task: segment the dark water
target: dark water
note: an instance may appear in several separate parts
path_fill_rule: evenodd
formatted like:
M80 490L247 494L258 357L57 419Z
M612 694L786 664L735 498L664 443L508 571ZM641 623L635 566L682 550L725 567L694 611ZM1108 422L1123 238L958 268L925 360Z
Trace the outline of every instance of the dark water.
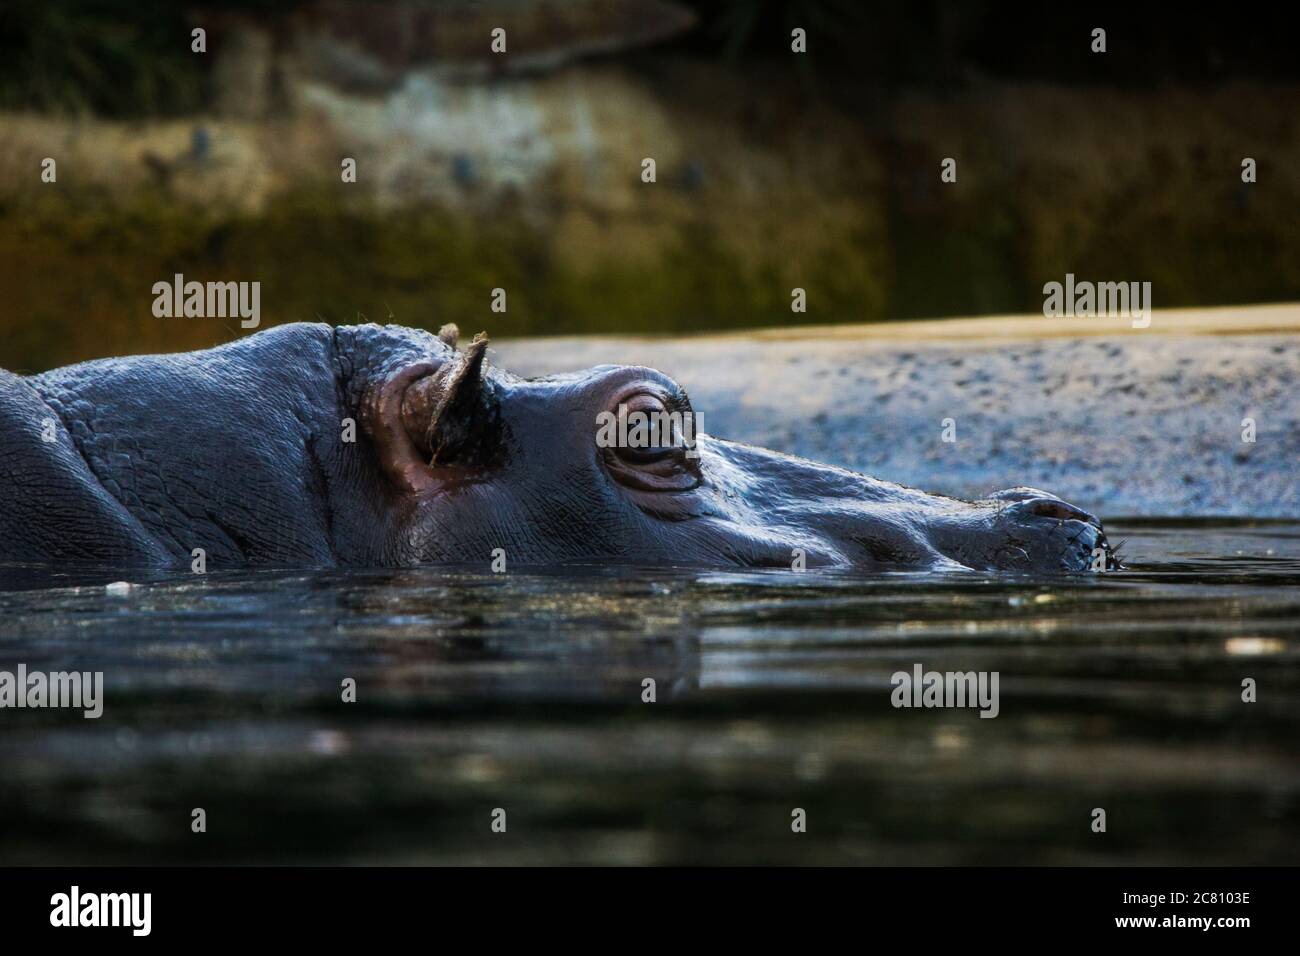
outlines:
M498 575L449 570L143 577L125 597L106 594L103 581L8 570L0 600L0 670L103 670L106 704L99 721L68 710L0 710L0 863L295 862L1296 863L1300 858L1300 523L1146 523L1115 524L1133 569L1100 576L1011 580L971 574L859 577L818 574L578 571ZM998 671L1001 715L981 720L974 710L893 709L889 676L918 662L928 670ZM207 833L190 833L193 807L207 810ZM1091 832L1092 808L1107 809L1107 833ZM807 811L807 833L790 832L794 807ZM1241 681L1255 679L1259 701L1242 703ZM491 833L492 810L506 809L507 832ZM355 678L357 702L342 703L340 683ZM657 702L641 702L645 677L656 680Z

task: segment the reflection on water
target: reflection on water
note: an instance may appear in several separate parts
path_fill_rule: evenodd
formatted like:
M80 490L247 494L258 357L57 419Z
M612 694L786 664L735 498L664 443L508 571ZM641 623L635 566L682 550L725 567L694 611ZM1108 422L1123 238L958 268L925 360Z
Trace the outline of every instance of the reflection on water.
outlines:
M1300 856L1300 677L1300 523L1135 522L1114 527L1132 569L1102 576L1015 580L974 574L854 576L821 574L575 571L494 575L468 570L135 576L128 594L104 589L108 579L8 569L0 597L0 669L104 671L105 715L96 722L71 711L0 710L0 863L299 862L1294 863ZM999 671L1001 716L979 720L976 711L892 709L890 675L918 662L928 670ZM207 810L208 834L189 832L193 807ZM791 834L791 808L807 810L808 832ZM1108 832L1090 832L1092 808L1107 809ZM507 834L489 831L494 807L507 809ZM1258 703L1241 702L1241 681L1257 681ZM355 678L357 703L342 703L340 683ZM643 679L655 679L658 702L642 703Z

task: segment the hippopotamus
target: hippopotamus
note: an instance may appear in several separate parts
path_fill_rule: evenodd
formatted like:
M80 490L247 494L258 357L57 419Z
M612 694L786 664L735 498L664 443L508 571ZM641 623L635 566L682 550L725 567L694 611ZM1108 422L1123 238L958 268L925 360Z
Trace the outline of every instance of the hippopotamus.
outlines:
M679 428L648 442L596 441L602 416L629 407L649 415L693 415L688 395L670 376L650 368L611 365L527 380L490 365L484 335L464 346L450 324L437 333L391 325L343 326L284 324L202 352L98 359L25 377L0 371L0 562L185 568L201 553L205 570L251 567L387 567L424 565L623 565L696 568L818 568L878 571L950 569L1045 572L1099 570L1115 564L1097 517L1048 493L1018 486L973 502L923 492L836 467L697 433L688 441Z

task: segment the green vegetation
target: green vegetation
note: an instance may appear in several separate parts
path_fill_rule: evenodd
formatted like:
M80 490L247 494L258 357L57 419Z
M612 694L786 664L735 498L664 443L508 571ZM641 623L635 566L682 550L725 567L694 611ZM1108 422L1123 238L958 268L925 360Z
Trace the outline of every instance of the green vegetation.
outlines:
M184 5L162 0L131 0L128 11L120 0L66 0L55 2L9 3L0 19L0 109L33 109L55 112L93 112L108 116L180 113L200 106L205 92L202 67L190 53Z
M759 326L1039 310L1042 282L1073 270L1078 276L1152 280L1160 307L1294 299L1300 295L1300 225L1284 213L1291 202L1240 201L1229 185L1211 193L1162 169L1157 174L1170 193L1140 181L1112 196L1093 196L1096 211L1062 227L1057 180L1043 193L1029 184L1021 196L995 185L969 192L961 203L869 212L881 199L863 196L864 224L813 241L761 223L767 243L744 249L706 215L662 227L656 254L634 257L615 251L580 255L546 228L513 214L471 215L424 204L389 210L363 202L341 204L323 183L274 197L259 215L201 206L149 188L122 194L53 190L0 202L0 284L7 296L0 319L1 365L28 371L95 356L204 347L245 334L234 320L153 317L151 285L180 271L186 278L261 281L263 326L319 318L333 322L392 321L433 330L448 321L498 336L567 333L683 333ZM810 289L808 313L790 313L791 286ZM508 289L508 313L489 311L491 289Z
M234 320L153 317L151 285L178 272L189 278L261 281L262 327L291 321L392 321L433 330L452 320L468 331L487 330L495 336L580 332L683 332L831 319L832 313L853 318L881 317L885 301L881 274L868 265L877 255L846 247L817 265L825 295L804 317L790 314L790 283L781 277L783 253L775 245L766 261L750 262L701 221L674 228L659 257L637 262L618 255L577 267L542 228L509 215L488 219L454 214L431 204L384 211L367 205L341 206L323 188L305 188L276 198L259 216L219 212L144 189L130 197L52 192L0 205L0 283L8 296L0 322L4 367L24 371L101 355L206 347L245 334ZM508 312L494 315L488 307L492 288L508 289Z

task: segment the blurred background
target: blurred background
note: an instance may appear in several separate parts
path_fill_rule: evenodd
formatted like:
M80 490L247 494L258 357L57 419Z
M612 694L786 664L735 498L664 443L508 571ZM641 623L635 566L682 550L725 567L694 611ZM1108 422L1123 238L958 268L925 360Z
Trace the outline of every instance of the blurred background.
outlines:
M187 280L261 281L262 326L300 320L389 321L435 329L447 320L502 336L589 332L668 332L1040 311L1043 283L1065 276L1152 281L1160 307L1280 301L1300 298L1300 66L1291 32L1266 9L1224 18L1145 5L820 0L197 0L6 2L0 18L0 366L27 372L96 356L205 347L244 334L235 320L155 319L151 285L183 272ZM807 54L790 53L792 28L807 29ZM507 54L489 53L493 28L507 30ZM809 290L807 312L790 312L793 287ZM507 289L508 312L490 312L491 289ZM958 182L939 182L944 157L957 159ZM1107 29L1107 53L1091 53L1091 30ZM1241 162L1258 161L1258 183L1242 184ZM657 183L641 182L643 158L656 159ZM57 161L57 182L41 182L43 158ZM191 52L193 28L206 29L206 53ZM341 181L343 158L356 159L356 183Z

